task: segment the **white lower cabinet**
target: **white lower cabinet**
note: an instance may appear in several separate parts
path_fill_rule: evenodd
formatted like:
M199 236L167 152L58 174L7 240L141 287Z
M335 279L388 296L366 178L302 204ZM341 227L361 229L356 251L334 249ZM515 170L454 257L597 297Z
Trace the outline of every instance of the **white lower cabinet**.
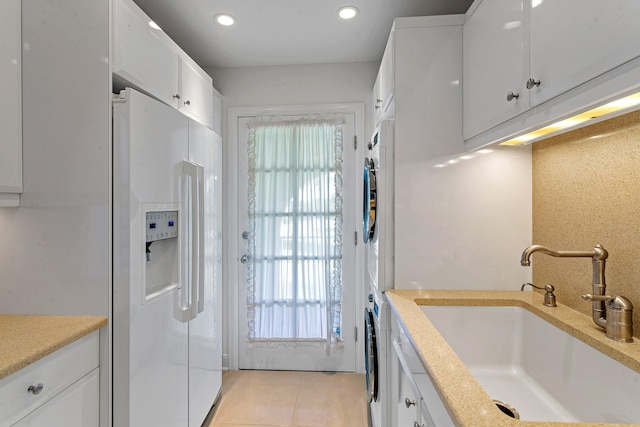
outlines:
M392 346L393 350L391 357L391 418L393 427L451 427L455 425L449 414L432 381L422 365L419 357L394 312L391 321Z
M95 368L91 373L87 374L63 392L59 394L46 403L39 407L13 426L17 427L49 427L53 426L76 427L99 427L99 368Z
M17 426L28 426L99 427L99 332L95 331L47 356L0 380L0 427Z
M404 368L397 357L393 357L393 362L396 366L398 371L397 382L394 386L393 399L393 404L392 415L393 425L399 427L414 427L414 425L420 418L421 398L410 373L406 372Z

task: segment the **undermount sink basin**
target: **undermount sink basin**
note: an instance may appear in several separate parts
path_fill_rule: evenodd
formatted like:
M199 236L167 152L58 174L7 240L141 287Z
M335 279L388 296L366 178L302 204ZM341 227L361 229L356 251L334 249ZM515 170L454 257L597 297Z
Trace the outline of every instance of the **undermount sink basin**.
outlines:
M507 403L517 410L521 420L605 423L640 423L640 374L588 345L523 308L518 307L468 306L421 306L421 309L491 398Z

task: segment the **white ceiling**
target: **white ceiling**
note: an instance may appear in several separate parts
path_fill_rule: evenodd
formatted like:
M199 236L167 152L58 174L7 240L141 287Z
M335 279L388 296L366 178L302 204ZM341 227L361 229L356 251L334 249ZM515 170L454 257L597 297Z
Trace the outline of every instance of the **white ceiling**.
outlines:
M217 68L349 62L380 62L394 17L450 14L466 12L472 0L134 0L164 31L204 68ZM361 11L357 17L349 21L337 19L337 10L344 5L354 5ZM222 12L229 13L238 19L233 27L223 27L214 22L214 15Z

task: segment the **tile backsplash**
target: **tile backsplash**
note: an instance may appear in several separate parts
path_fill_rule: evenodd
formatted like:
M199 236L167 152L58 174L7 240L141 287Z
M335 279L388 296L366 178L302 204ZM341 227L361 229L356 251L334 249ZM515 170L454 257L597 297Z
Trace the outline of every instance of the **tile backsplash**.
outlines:
M605 272L608 295L625 295L634 305L634 336L640 337L640 110L542 141L534 143L532 147L533 225L533 243L543 245L555 250L588 250L599 242L609 253ZM591 316L591 303L580 299L582 294L592 292L592 266L590 258L555 258L539 253L532 255L533 280L535 284L542 286L549 283L555 286L558 302Z

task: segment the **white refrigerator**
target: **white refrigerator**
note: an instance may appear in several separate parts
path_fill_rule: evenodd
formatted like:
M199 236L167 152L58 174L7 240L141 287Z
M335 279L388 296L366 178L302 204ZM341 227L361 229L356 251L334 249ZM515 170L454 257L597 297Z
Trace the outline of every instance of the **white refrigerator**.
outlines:
M113 425L120 427L200 427L216 398L221 386L222 357L221 344L221 162L221 138L210 129L188 118L176 110L132 89L127 89L113 99Z

